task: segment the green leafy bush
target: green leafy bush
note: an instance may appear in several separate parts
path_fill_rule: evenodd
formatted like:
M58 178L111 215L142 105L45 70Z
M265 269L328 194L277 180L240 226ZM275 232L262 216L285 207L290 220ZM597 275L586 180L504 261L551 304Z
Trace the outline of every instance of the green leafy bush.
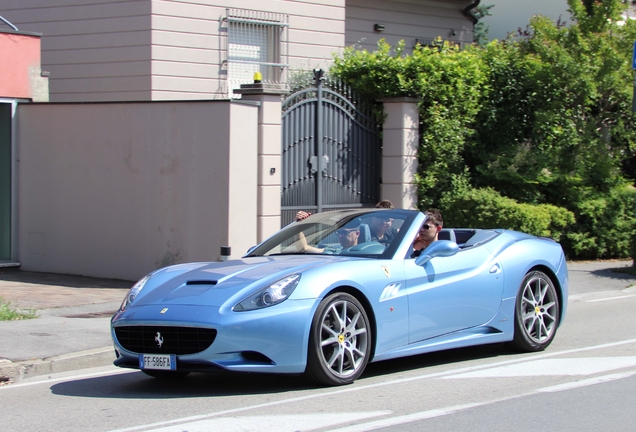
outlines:
M575 222L574 214L568 210L547 204L538 205L519 203L512 199L502 196L496 190L489 188L481 189L465 189L460 192L455 191L446 193L440 202L440 206L445 216L445 225L456 227L481 228L500 228L516 230L539 236L549 237L557 241L561 241L567 227Z
M461 50L456 45L440 42L435 48L417 47L408 55L403 41L393 48L381 40L376 52L358 51L351 48L335 59L330 73L347 81L357 93L373 101L387 97L409 96L419 98L420 130L419 167L416 178L419 208L438 207L443 210L447 226L511 228L559 240L571 259L624 258L636 255L636 209L633 184L636 180L636 118L631 109L633 73L631 66L632 45L636 37L636 20L621 20L626 4L620 0L599 0L594 2L568 1L573 21L565 26L540 16L531 19L528 34L502 41L494 41L483 47L471 46Z
M632 235L631 243L630 248L630 253L632 261L632 265L635 269L636 267L636 230Z
M633 257L634 232L636 231L636 189L631 186L622 186L610 190L608 194L584 196L576 204L577 222L570 229L563 240L563 245L570 255L579 259L616 258L626 258Z

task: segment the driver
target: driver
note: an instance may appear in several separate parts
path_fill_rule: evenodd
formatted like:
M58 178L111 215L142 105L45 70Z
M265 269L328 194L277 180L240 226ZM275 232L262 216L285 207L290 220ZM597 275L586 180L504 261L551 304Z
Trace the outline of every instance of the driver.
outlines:
M360 219L356 218L343 227L338 229L336 232L340 246L339 248L327 247L321 248L308 245L304 233L299 233L299 239L300 245L299 252L323 253L336 254L348 249L358 244L360 233Z

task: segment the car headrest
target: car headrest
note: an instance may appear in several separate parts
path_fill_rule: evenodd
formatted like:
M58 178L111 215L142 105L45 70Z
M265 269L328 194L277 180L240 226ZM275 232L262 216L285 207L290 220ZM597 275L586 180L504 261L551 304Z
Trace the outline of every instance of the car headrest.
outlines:
M366 224L360 224L359 228L360 230L360 234L359 238L358 243L370 242L371 240L370 227Z

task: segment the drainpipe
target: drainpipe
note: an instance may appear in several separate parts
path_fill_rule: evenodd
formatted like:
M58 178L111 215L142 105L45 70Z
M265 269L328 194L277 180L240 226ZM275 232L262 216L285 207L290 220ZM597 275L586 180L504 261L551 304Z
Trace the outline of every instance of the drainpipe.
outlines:
M0 15L0 20L7 24L9 26L15 31L19 31L18 28L11 23L7 20L1 16Z
M474 9L479 5L481 0L474 0L472 4L463 9L462 13L472 21L474 25L478 23L478 18L476 17L472 11Z

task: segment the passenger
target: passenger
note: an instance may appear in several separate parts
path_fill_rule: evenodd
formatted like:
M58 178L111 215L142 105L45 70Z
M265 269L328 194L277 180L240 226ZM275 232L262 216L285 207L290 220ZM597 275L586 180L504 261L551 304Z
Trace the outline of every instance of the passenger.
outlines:
M376 241L387 245L390 244L397 234L397 230L391 227L394 219L390 217L384 217L380 214L372 215L371 222L369 225L371 237L371 241ZM382 209L382 208L389 209L393 209L394 207L390 200L382 200L375 205L375 208Z
M380 200L375 206L375 208L379 208L394 209L394 207L390 200Z
M422 251L426 249L433 242L438 240L438 236L443 226L443 219L441 213L438 209L431 208L425 212L427 219L420 229L416 238L413 244L413 252L410 258L414 258L420 255Z

